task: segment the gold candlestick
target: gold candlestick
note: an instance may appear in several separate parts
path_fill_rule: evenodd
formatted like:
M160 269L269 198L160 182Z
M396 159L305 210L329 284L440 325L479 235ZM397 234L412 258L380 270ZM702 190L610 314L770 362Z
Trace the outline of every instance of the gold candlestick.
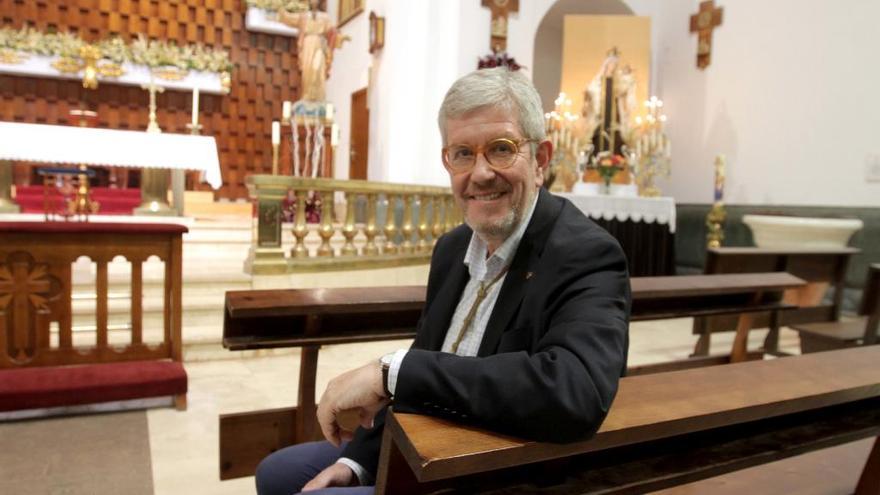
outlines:
M279 152L280 144L274 143L272 146L272 175L278 175L279 163Z
M724 238L723 225L726 219L726 210L722 201L716 201L713 205L706 218L706 225L708 230L707 235L707 248L719 248Z
M150 85L142 85L142 89L145 89L149 91L150 98L149 109L149 122L146 130L147 132L160 133L162 132L157 122L156 113L156 93L160 93L164 92L164 88L155 85L152 79L152 74L151 76Z

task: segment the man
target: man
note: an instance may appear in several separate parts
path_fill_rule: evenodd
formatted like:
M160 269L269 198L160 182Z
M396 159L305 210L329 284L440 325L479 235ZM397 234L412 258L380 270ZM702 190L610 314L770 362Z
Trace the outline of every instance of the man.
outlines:
M626 366L630 297L625 258L616 240L584 216L570 202L553 196L540 187L553 150L545 135L541 100L531 83L520 74L501 68L476 71L458 80L448 91L438 116L444 146L442 160L450 175L452 190L466 222L438 240L432 259L425 306L413 346L332 379L319 403L318 418L327 442L296 445L273 454L261 463L257 473L258 492L264 495L321 489L321 493L372 493L386 407L392 400L395 411L436 415L519 436L545 441L572 442L592 435L604 419ZM352 409L359 412L362 427L352 435L339 425L337 414Z

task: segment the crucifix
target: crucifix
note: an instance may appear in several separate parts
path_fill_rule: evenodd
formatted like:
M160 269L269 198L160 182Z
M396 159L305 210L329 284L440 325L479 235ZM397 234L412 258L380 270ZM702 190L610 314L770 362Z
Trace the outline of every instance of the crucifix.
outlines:
M708 0L700 3L699 11L690 17L690 32L698 32L697 67L704 70L710 63L711 57L712 30L716 27L722 24L723 7L715 8L713 0Z
M509 13L513 13L518 12L518 6L519 0L482 0L482 6L490 8L491 14L491 23L490 46L493 53L497 53L506 51L508 17Z

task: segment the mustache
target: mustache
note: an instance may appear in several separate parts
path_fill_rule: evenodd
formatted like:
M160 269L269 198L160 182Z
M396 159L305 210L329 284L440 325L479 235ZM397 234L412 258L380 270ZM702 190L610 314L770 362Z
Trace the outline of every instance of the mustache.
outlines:
M497 184L499 185L487 187L473 186L464 191L464 195L478 195L490 193L504 193L509 192L513 189L508 185Z

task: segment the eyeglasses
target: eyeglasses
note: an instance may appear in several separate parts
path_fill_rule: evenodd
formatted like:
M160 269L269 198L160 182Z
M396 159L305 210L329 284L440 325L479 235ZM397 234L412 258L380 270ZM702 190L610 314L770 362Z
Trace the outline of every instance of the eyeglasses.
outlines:
M474 147L470 145L451 145L442 149L442 157L445 167L453 174L463 173L471 170L476 163L477 156L481 152L492 169L505 169L511 167L515 162L520 152L520 146L526 143L533 142L534 140L524 140L517 142L507 138L497 138L481 146Z

